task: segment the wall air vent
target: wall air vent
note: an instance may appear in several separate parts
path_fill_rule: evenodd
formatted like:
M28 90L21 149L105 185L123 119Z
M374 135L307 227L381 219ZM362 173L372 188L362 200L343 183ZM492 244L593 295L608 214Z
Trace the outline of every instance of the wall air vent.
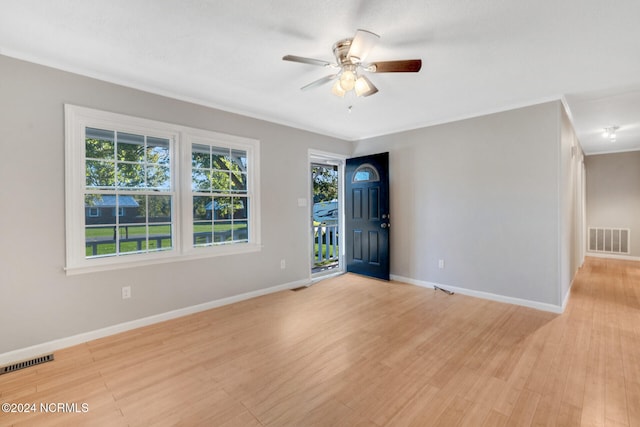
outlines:
M630 254L630 229L616 228L590 227L588 229L588 252L595 252L617 254Z
M47 354L49 355L40 356L32 359L19 362L15 363L11 365L0 367L0 375L6 374L15 371L23 369L40 364L52 361L54 360L54 354Z

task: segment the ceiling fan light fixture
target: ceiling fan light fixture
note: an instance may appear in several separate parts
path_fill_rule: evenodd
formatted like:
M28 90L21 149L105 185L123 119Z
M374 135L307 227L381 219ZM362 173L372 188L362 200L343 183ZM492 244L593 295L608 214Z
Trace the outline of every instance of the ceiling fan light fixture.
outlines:
M332 88L332 93L337 96L343 97L352 90L359 96L365 97L375 94L378 90L372 82L361 73L367 72L376 73L416 73L420 71L422 63L421 59L397 60L368 63L363 62L377 42L380 36L367 30L358 29L353 38L347 38L337 41L333 46L333 52L336 62L332 63L322 60L294 55L284 55L282 60L333 68L340 71L314 81L302 87L301 91L317 87L335 79Z
M357 64L365 60L369 53L376 44L380 36L370 31L358 29L353 39L347 56L352 64Z
M362 75L356 80L355 85L355 92L357 96L369 96L379 91L371 82L367 77Z
M340 80L337 80L334 84L332 88L332 93L335 95L340 97L344 97L346 93L346 92L343 88L340 83Z
M355 72L349 69L345 69L342 73L340 77L339 81L341 88L345 91L349 91L354 89L356 78Z

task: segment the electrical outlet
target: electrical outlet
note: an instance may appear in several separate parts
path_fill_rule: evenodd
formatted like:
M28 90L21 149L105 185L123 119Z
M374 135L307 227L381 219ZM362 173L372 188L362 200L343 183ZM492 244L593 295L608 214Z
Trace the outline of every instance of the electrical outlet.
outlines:
M281 269L285 269L286 267L286 263L285 259L281 259L280 263L280 267Z
M438 265L439 269L444 269L445 265L445 261L442 259L441 258L438 262Z
M122 294L122 299L127 299L131 298L131 287L129 286L125 286L121 288Z

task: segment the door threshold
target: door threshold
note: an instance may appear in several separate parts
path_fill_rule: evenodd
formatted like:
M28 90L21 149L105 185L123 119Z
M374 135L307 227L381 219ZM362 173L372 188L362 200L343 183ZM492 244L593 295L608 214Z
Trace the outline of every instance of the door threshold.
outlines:
M346 271L336 269L332 269L332 270L325 271L320 273L313 274L311 277L311 284L313 284L325 279L336 277L346 273L344 272Z

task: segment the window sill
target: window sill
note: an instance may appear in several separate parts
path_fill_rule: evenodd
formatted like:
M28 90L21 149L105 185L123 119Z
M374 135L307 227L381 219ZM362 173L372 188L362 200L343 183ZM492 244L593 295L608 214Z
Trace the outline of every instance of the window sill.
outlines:
M262 245L256 244L243 244L241 245L224 245L191 249L188 254L179 254L174 251L165 253L159 253L153 254L142 260L139 255L133 256L129 260L127 256L117 257L109 257L86 260L84 265L68 267L64 269L67 276L139 267L162 264L218 257L222 256L237 255L262 251Z

